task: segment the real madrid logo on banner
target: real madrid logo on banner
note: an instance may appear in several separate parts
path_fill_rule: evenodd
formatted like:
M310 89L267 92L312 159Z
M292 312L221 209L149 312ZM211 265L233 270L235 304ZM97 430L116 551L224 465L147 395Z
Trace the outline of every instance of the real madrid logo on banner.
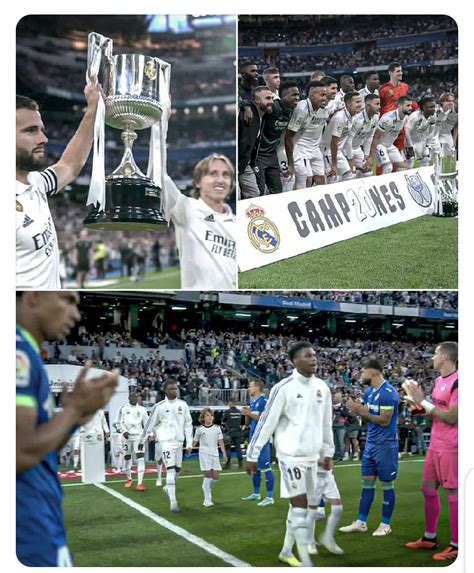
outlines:
M280 235L277 227L272 221L265 217L265 213L264 209L252 204L246 211L246 215L250 220L247 230L248 232L248 236L253 246L262 253L267 254L272 253L278 249L280 245Z
M432 202L432 195L430 190L428 186L424 183L422 178L418 172L413 175L405 175L409 192L411 196L416 203L422 207L429 207Z

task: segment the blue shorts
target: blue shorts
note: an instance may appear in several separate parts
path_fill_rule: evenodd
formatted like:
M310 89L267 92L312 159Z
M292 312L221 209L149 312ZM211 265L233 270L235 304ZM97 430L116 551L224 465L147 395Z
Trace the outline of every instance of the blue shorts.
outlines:
M57 547L52 547L49 545L45 547L41 547L35 546L31 548L23 546L19 547L17 546L17 559L24 565L30 567L72 567L74 566L71 554L67 546Z
M267 470L271 468L271 448L270 443L267 443L262 449L258 459L257 466L257 470L262 471Z
M398 442L394 443L382 444L366 444L362 460L362 477L369 476L377 476L382 481L392 481L397 479L398 471Z

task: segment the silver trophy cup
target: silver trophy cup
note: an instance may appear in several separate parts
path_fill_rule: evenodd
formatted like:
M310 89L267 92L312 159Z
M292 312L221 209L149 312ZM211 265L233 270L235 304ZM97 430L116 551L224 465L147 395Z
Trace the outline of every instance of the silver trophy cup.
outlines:
M164 107L163 102L170 95L159 92L169 85L170 66L152 57L138 54L124 54L112 55L112 40L93 33L89 34L88 65L90 71L93 58L99 57L98 81L102 86L105 99L105 122L108 126L122 130L121 136L125 149L120 165L106 178L105 210L100 210L98 205L94 207L84 221L84 225L89 228L104 230L154 230L168 225L161 214L161 189L150 178L143 174L136 164L132 152L132 146L137 137L136 131L148 128L161 121ZM160 74L164 74L168 81L160 83Z

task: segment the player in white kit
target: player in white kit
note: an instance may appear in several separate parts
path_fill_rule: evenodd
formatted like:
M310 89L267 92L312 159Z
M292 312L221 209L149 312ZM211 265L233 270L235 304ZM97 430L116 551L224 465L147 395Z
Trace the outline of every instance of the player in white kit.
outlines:
M35 288L36 289L61 290L60 273L60 252L54 222L49 208L48 199L66 186L78 176L88 157L92 145L95 116L100 93L96 78L91 78L91 82L83 89L87 102L87 110L75 134L67 146L57 163L46 169L45 147L48 141L37 102L25 96L16 96L16 286L18 290Z
M336 182L339 176L343 180L347 180L355 178L356 174L351 168L347 159L343 154L343 150L347 139L353 127L355 115L362 110L362 98L358 92L354 91L346 94L344 97L345 108L335 113L332 117L322 137L322 144L325 150L324 152L327 163L327 168L328 181Z
M455 98L454 94L445 92L439 97L439 107L436 112L436 121L439 140L441 147L441 153L442 157L450 157L455 156L455 148L457 143L458 121L458 113L455 106Z
M129 404L122 407L119 411L117 422L117 427L122 433L123 442L122 446L124 452L125 468L127 475L126 488L130 488L134 485L131 474L132 460L132 456L136 457L137 463L138 483L136 488L139 492L147 490L143 484L145 468L145 455L143 445L139 440L141 434L148 420L147 409L137 403L138 399L135 393L129 394Z
M111 462L113 467L113 471L117 473L123 471L124 467L124 455L122 438L122 434L117 428L117 423L113 423L113 430L111 434L110 442L111 450Z
M392 172L394 165L399 170L407 169L407 163L401 153L396 147L394 143L398 136L405 126L412 109L413 99L409 96L401 96L398 100L398 105L397 110L390 111L384 114L380 119L372 141L370 155L367 161L367 166L371 168L375 157L378 166L382 168L383 174Z
M433 158L431 154L435 153L439 154L441 150L437 136L436 123L436 104L433 97L428 96L420 100L419 105L419 109L412 112L408 118L405 127L407 150L407 163L409 168L412 168L415 160L419 160L422 166L428 166Z
M204 494L204 499L203 506L210 507L214 505L212 499L212 488L219 479L220 471L222 471L219 459L219 447L223 455L223 461L227 464L227 457L221 427L214 424L214 416L213 411L209 408L204 408L201 412L199 418L201 425L196 430L193 441L193 447L199 446L199 458L200 468L204 476L202 487Z
M334 554L343 554L344 552L335 542L334 535L341 517L343 508L341 498L332 468L330 469L323 467L323 463L319 460L318 464L316 493L315 496L317 505L322 500L331 506L331 512L327 520L325 529L317 542L324 547ZM315 542L315 525L317 518L316 516L317 510L308 510L308 550L310 554L318 554Z
M348 160L351 169L356 168L362 177L367 177L373 174L372 169L367 169L367 158L369 158L372 139L379 120L380 102L379 96L375 94L368 94L365 98L365 109L358 113L354 119L353 127L347 139L343 152Z
M329 117L329 113L326 109L327 99L326 88L324 82L310 81L306 89L307 99L299 101L289 121L285 135L285 145L288 162L288 171L295 174L296 180L296 190L312 186L313 182L320 185L325 183L324 159L319 145L324 128Z
M165 187L162 193L163 211L167 220L174 223L176 234L176 241L180 259L181 281L181 288L203 290L236 288L236 220L229 205L225 203L233 188L234 169L228 158L223 155L212 154L199 162L194 168L192 197L188 197L179 190L169 176L165 176Z
M254 474L257 469L257 461L262 448L274 433L274 441L281 474L281 497L291 500L287 518L285 542L278 559L292 566L313 566L308 550L308 507L316 509L317 505L315 497L317 481L317 472L318 460L322 457L323 467L330 469L334 450L332 426L332 403L330 390L322 380L314 376L317 368L316 352L309 342L297 342L289 348L288 355L295 368L290 376L282 380L271 389L268 402L263 413L260 417L247 451L247 473ZM293 555L292 550L295 539L301 563Z
M177 398L178 391L176 383L170 378L162 385L166 398L154 406L150 414L149 420L140 437L140 443L143 445L148 436L153 432L162 448L162 457L166 467L166 486L162 489L169 499L171 512L180 512L176 497L176 481L181 469L183 454L183 442L186 441L186 451L189 455L192 450L192 420L189 408L186 402Z

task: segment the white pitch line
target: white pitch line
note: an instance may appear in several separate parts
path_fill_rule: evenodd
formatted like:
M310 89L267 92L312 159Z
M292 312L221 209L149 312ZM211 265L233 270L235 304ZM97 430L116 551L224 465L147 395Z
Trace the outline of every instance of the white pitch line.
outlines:
M148 509L110 488L102 484L95 484L97 488L101 489L108 493L152 520L159 525L167 529L186 540L220 559L225 562L235 567L252 567L249 563L245 562L213 545L201 538L176 525Z

